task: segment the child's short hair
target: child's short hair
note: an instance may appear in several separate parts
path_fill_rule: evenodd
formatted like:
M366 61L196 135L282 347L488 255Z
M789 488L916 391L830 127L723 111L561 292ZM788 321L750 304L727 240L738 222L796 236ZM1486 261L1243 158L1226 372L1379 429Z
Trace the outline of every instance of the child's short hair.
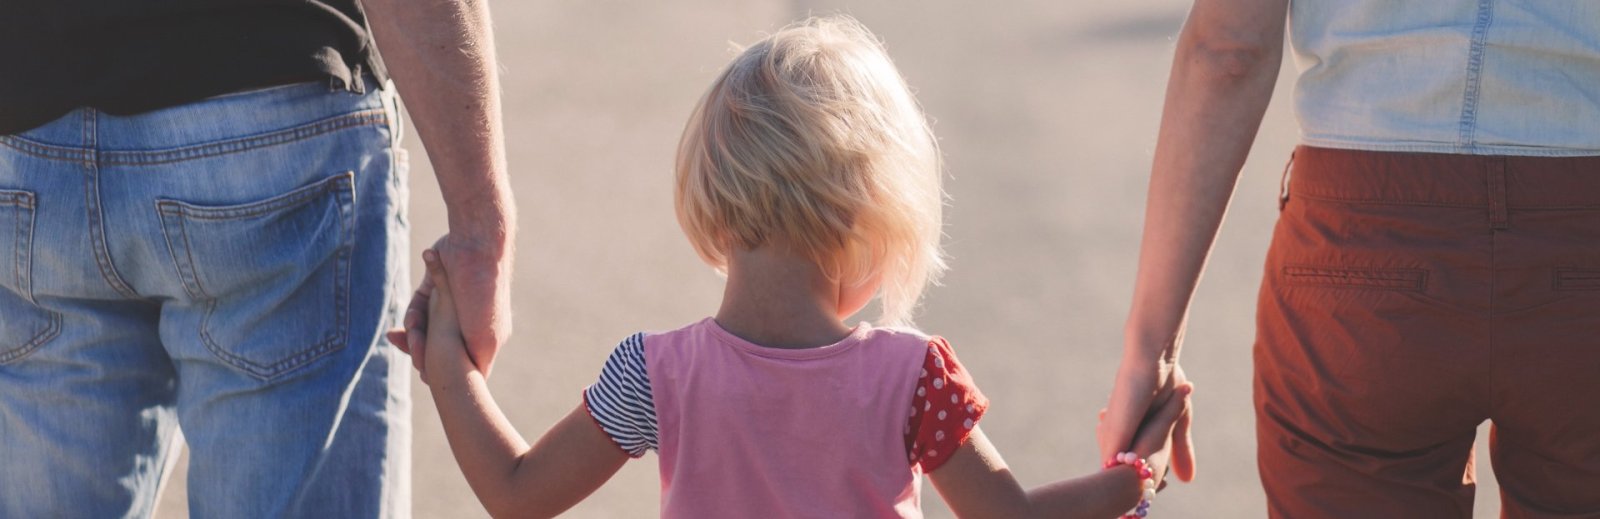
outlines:
M876 275L882 276L880 324L907 324L924 288L945 269L940 245L942 212L941 163L935 140L918 104L876 37L857 21L844 15L810 19L788 26L744 49L725 69L697 105L686 126L677 152L675 201L678 220L700 257L722 272L732 247L787 246L811 257L824 271L851 286L866 282Z

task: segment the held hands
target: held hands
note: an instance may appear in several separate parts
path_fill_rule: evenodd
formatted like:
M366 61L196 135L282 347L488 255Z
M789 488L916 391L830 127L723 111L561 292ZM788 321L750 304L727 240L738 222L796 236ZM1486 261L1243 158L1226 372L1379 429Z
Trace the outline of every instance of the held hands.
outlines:
M452 282L437 251L430 249L422 253L429 277L433 279L436 289L428 304L428 327L425 340L428 347L424 361L428 365L432 366L436 373L456 373L480 369L471 362L469 343L465 339L452 289Z
M1193 389L1178 364L1161 362L1132 362L1124 360L1117 377L1108 408L1101 411L1097 434L1103 458L1109 460L1116 453L1131 449L1162 470L1156 472L1161 476L1169 466L1180 481L1193 481L1195 466L1190 428L1192 412L1188 396ZM1179 411L1167 422L1164 414L1171 411L1175 405ZM1158 437L1162 443L1153 443Z
M389 339L413 357L413 362L423 374L424 381L428 381L428 371L423 371L424 365L434 372L456 373L481 369L475 365L470 354L470 342L466 341L452 290L452 282L437 250L429 249L422 254L427 271L423 286L419 288L412 307L408 312L408 328L403 331L389 331ZM417 319L410 318L414 311ZM417 325L426 325L422 330Z
M1150 416L1138 431L1132 442L1132 451L1147 462L1160 488L1164 488L1166 475L1172 461L1175 427L1182 421L1186 421L1191 409L1191 402L1189 397L1193 391L1193 384L1184 383L1168 393L1166 397L1156 402ZM1101 420L1099 429L1104 430L1107 411L1103 409L1100 413Z
M458 274L448 292L460 303L457 317L468 353L476 366L487 376L491 370L498 348L510 336L511 320L509 297L510 254L505 248L486 244L451 233L440 238L429 251L434 253L442 268ZM390 341L412 357L414 366L422 375L424 381L428 380L427 357L430 301L437 289L433 268L429 269L412 298L404 317L404 330L390 330L387 335Z

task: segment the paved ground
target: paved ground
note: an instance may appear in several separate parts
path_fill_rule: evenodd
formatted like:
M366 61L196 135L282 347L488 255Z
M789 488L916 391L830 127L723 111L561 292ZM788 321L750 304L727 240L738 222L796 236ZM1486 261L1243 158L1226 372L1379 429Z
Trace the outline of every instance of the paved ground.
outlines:
M1118 355L1122 323L1130 297L1146 180L1172 44L1188 4L1175 0L977 3L945 0L905 3L741 1L631 2L543 0L494 4L505 83L510 156L522 220L515 342L505 349L491 386L524 435L537 435L572 407L616 341L640 329L670 329L714 312L721 281L698 261L673 222L669 183L674 146L688 109L730 54L728 42L747 42L809 12L850 11L881 36L933 119L949 164L948 247L954 269L928 296L918 324L950 338L995 406L983 425L1027 486L1096 469L1093 414L1104 403ZM1200 481L1165 491L1156 508L1160 517L1235 518L1265 516L1254 460L1253 420L1249 402L1253 304L1270 227L1279 172L1296 137L1282 80L1194 308L1183 364L1198 383L1196 433L1201 459ZM428 395L416 385L415 510L418 518L483 516L452 461ZM654 456L632 463L569 517L648 517L658 510ZM442 206L419 142L413 137L413 242L418 251L443 231ZM182 517L182 473L164 496L163 517ZM1493 475L1483 466L1479 517L1494 517ZM925 506L933 518L949 515L929 486Z

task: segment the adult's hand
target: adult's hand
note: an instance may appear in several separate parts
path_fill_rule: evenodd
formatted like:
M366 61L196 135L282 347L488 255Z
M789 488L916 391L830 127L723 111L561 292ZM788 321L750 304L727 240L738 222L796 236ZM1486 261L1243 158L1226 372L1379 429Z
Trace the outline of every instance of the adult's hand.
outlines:
M1187 482L1194 478L1196 465L1190 428L1193 407L1185 405L1184 412L1173 422L1169 423L1156 416L1162 407L1156 404L1182 397L1174 393L1180 388L1190 386L1180 365L1163 361L1148 362L1125 359L1119 369L1108 406L1101 414L1097 431L1097 436L1103 461L1111 459L1117 453L1136 449L1135 438L1150 427L1171 428L1170 469L1181 480Z
M501 249L480 243L456 233L450 233L440 238L433 246L446 270L452 273L451 296L454 300L469 354L478 368L487 376L500 346L505 343L511 332L512 320L509 297L511 257ZM411 356L414 365L426 381L426 341L430 300L436 287L430 274L426 274L408 306L403 322L405 329L389 331L390 340Z

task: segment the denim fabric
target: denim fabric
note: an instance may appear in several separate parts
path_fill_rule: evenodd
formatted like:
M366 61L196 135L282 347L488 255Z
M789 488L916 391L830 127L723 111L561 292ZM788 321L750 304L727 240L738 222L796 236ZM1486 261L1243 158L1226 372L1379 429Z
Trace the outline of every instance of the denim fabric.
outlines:
M1328 148L1492 155L1558 156L1600 155L1600 2L1581 0L1291 0L1290 39L1300 71L1294 98L1303 144Z
M400 353L381 336L399 318L407 281L406 170L392 89L369 88L365 94L332 91L324 81L233 94L136 116L114 117L85 108L35 129L0 140L0 518L148 516L174 459L180 426L191 452L188 486L190 515L197 518L312 517L404 517L409 515L409 377Z

